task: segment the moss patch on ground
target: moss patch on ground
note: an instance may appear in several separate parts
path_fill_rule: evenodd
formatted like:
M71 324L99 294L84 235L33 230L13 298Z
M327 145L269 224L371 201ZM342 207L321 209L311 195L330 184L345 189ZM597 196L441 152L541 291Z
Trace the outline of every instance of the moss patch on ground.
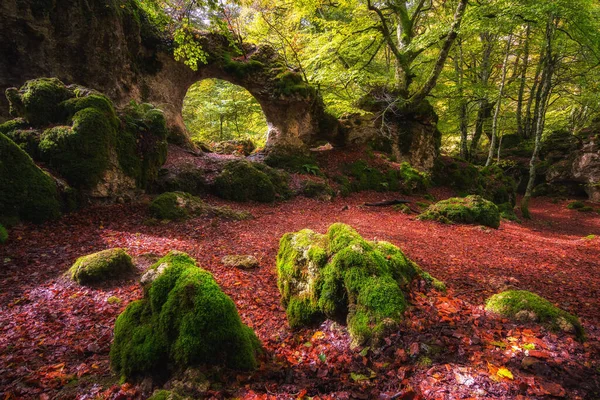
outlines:
M580 339L585 339L585 333L583 328L577 317L557 307L547 300L540 296L531 292L523 290L512 290L495 294L486 301L485 309L511 319L523 322L538 322L555 331L561 331L573 333Z
M444 223L454 223L477 224L494 228L498 228L500 224L500 213L498 207L493 203L480 196L474 195L463 198L450 198L439 202L428 207L427 210L418 217L421 220L432 220Z
M67 273L70 278L80 284L84 285L102 282L123 277L135 271L131 257L122 248L115 248L102 251L81 257L74 263Z
M206 203L201 199L185 192L166 192L156 197L151 203L149 207L149 212L152 217L161 220L182 220L197 216L205 215L221 217L226 219L239 220L251 219L252 215L245 211L234 210L228 207L215 207Z
M0 190L0 222L9 225L20 219L37 223L56 218L60 215L60 205L57 187L53 179L45 172L38 167L29 156L11 140L4 135L0 134Z
M298 232L285 234L281 239L277 259L278 285L290 327L295 328L320 322L325 318L345 319L354 344L379 343L385 336L398 327L407 305L404 293L413 279L421 277L443 289L443 284L422 271L415 263L405 257L401 250L387 242L370 242L365 240L350 226L339 223L331 225L326 234L319 234L307 229Z
M8 239L8 232L6 228L2 225L0 223L0 244L4 244Z
M215 181L215 191L218 196L226 199L244 202L249 201L272 202L278 198L285 198L289 196L289 186L288 182L289 178L285 172L276 170L260 163L253 163L243 160L236 160L226 164L223 170L217 177Z
M114 340L110 353L111 366L123 380L146 375L166 376L192 366L207 365L219 365L242 370L251 370L257 366L256 356L260 349L260 343L252 330L241 322L235 304L219 287L210 273L197 266L195 260L181 252L170 252L150 268L149 273L153 275L153 280L146 284L144 298L130 303L115 323Z

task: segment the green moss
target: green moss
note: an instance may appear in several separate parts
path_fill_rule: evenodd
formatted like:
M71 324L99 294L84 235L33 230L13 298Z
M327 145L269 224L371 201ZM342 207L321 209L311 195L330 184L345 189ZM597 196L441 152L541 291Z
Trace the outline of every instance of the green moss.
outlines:
M193 259L183 253L171 252L151 267L158 275L146 290L143 299L131 303L115 322L114 340L110 354L112 368L124 379L145 375L166 375L197 365L224 365L235 369L250 370L257 366L256 355L261 346L253 331L241 322L234 303L221 290L210 273L198 267Z
M16 117L22 117L34 126L41 126L60 122L64 117L63 111L60 105L62 102L74 96L74 93L69 90L61 81L55 78L41 78L28 81L17 91L16 89L8 89L6 93L8 99L11 107L11 114Z
M111 101L103 95L98 93L94 93L84 96L86 97L77 97L69 99L61 103L60 105L63 110L64 119L69 120L78 112L87 108L92 108L103 113L106 117L110 119L112 124L115 129L118 127L118 122L114 108Z
M297 173L307 173L305 166L313 166L317 167L314 157L309 153L293 147L277 146L270 149L264 159L265 164L271 167L276 168L283 169L290 172Z
M299 95L303 97L310 97L315 95L316 90L304 81L301 74L291 71L286 71L279 74L277 78L275 90L278 95L283 96Z
M572 210L575 209L581 209L585 207L585 203L584 203L581 201L573 201L567 204L567 208Z
M584 331L577 317L566 312L560 309L547 300L531 292L522 290L512 290L499 293L489 298L486 303L485 309L511 319L527 322L539 322L547 326L552 330L560 331L574 332L579 339L584 339L585 335Z
M257 60L239 61L234 61L229 53L225 53L223 56L222 65L223 70L229 74L233 75L239 78L242 78L250 74L253 74L263 69L265 64Z
M579 212L590 212L594 211L593 207L589 206L585 206L576 210Z
M464 198L451 198L444 200L432 205L423 213L418 218L422 220L433 220L445 223L455 222L457 223L478 224L494 228L498 228L500 224L500 213L498 207L493 203L477 195L472 195Z
M4 135L0 134L0 184L0 222L6 223L9 221L13 222L17 219L39 223L48 220L56 218L60 215L60 204L56 184L50 176L35 165L32 159L12 141Z
M510 203L514 206L516 202L516 184L513 178L506 174L499 166L495 165L480 168L462 159L455 157L439 157L435 161L432 178L433 183L437 185L442 185L453 188L461 195L469 195L473 194L480 195L486 199L492 201L496 204Z
M39 159L39 144L41 137L41 131L34 129L18 129L6 133L6 136L12 140L21 148L34 159Z
M367 242L353 229L347 225L338 223L332 225L324 236L310 230L288 233L281 238L277 259L278 285L291 327L295 328L322 321L326 317L346 320L350 334L355 344L370 342L377 343L392 330L397 328L407 304L403 292L416 277L425 275L418 266L404 256L401 250L387 242Z
M181 220L196 216L204 215L215 216L226 219L237 220L244 220L252 218L251 214L245 211L234 210L226 206L216 207L206 204L203 200L188 193L182 192L166 192L156 197L151 203L149 207L149 212L152 217L161 220Z
M280 169L272 168L270 166L260 163L253 163L254 168L267 175L273 185L275 192L277 198L286 199L292 197L293 193L290 187L290 175L285 171Z
M303 184L302 190L302 194L306 197L312 198L329 199L334 195L333 189L325 182L320 182L309 180Z
M0 225L0 244L4 244L8 239L8 232L5 227L1 224Z
M157 390L147 399L150 400L182 400L185 399L174 391L164 390Z
M110 151L115 139L115 131L102 112L92 108L87 108L77 112L73 117L73 126L57 126L44 131L39 147L42 159L46 161L51 167L57 171L73 186L91 188L100 181L109 166L110 160Z
M113 248L78 258L67 273L70 278L80 284L85 285L101 282L112 279L120 278L134 271L135 269L131 258L122 248Z
M7 136L12 132L16 130L20 130L29 128L30 126L24 118L14 118L16 119L9 120L1 124L0 125L0 133L7 135Z
M402 163L399 169L390 168L383 171L378 168L371 166L365 160L359 160L346 167L346 172L352 179L350 189L355 192L367 190L382 191L399 191L403 193L410 194L417 192L424 192L429 185L429 181L427 175L413 168L407 163Z
M161 166L165 163L167 155L167 138L168 134L165 117L162 111L147 103L138 104L133 101L120 113L122 126L117 138L117 152L120 164L126 174L134 178L140 187L146 188L148 184L156 179Z
M227 163L223 170L215 180L215 188L217 195L223 198L238 201L248 201L252 200L262 202L271 202L275 200L277 193L276 185L274 185L273 180L264 172L260 170L258 164L255 165L246 161L238 160ZM278 182L278 186L284 186L282 182ZM273 173L272 177L276 176Z

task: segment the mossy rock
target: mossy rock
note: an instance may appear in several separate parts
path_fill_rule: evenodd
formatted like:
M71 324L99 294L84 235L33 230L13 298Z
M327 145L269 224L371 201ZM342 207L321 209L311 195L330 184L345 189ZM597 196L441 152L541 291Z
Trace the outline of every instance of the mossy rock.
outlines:
M8 239L8 232L6 228L2 225L0 223L0 244L4 244Z
M334 196L334 192L332 188L325 182L320 182L309 180L304 182L302 189L302 194L306 197L311 198L315 198L323 200L330 200Z
M281 169L294 173L310 173L311 170L318 171L318 167L314 158L309 152L293 147L283 146L274 146L268 149L264 161L270 167Z
M224 257L223 257L221 261L226 267L243 269L246 270L250 270L258 267L259 263L255 256L249 255L229 255Z
M205 175L203 170L192 165L182 165L175 169L164 169L159 170L157 178L151 185L151 190L156 193L171 192L177 191L190 193L196 195L207 192L209 186L206 181Z
M256 149L256 145L249 139L243 139L241 140L233 140L223 141L215 143L212 147L213 152L218 154L222 154L244 156L248 156Z
M454 189L461 195L479 195L497 204L510 203L513 207L516 203L516 192L517 186L515 180L510 176L506 174L502 168L497 165L491 165L487 167L478 167L458 157L438 157L435 162L433 172L433 182L437 185L441 185L450 187Z
M168 132L164 113L149 103L137 103L133 101L119 113L121 124L121 130L117 137L117 153L121 167L126 174L136 179L138 186L145 189L150 183L157 179L160 168L166 162L168 146L167 142Z
M429 179L427 175L415 169L409 164L405 162L400 165L399 169L389 168L385 170L369 165L365 160L360 160L351 164L346 167L346 174L351 178L350 183L350 190L356 192L368 190L372 190L381 192L392 191L397 191L408 194L424 192L429 185Z
M567 208L571 210L575 210L582 209L586 207L584 202L580 201L573 201L567 204Z
M439 202L428 207L427 210L418 217L421 220L433 220L445 223L454 223L477 224L494 228L498 228L500 224L500 213L498 207L493 203L477 195L473 195L463 198L450 198Z
M148 399L149 400L184 400L185 398L173 391L161 389L154 392Z
M226 199L244 202L249 201L272 202L278 197L287 197L289 194L288 178L287 174L278 171L263 164L257 163L253 163L243 160L236 160L226 164L223 170L217 177L215 181L215 190L217 195Z
M73 126L57 126L47 129L42 135L39 147L41 158L46 162L72 185L78 187L91 188L100 181L110 164L110 152L115 139L115 130L102 112L92 108L87 108L77 112L72 118Z
M112 248L78 258L67 273L70 278L80 284L85 285L103 282L108 280L121 278L131 273L135 270L131 257L122 248Z
M149 207L149 212L152 217L161 220L169 220L174 221L187 219L194 216L204 215L221 217L225 219L238 220L250 219L252 215L245 211L240 211L234 210L228 207L215 207L207 204L203 200L188 193L182 192L166 192L156 197L151 203Z
M38 223L57 218L60 214L60 202L56 184L52 178L37 166L29 156L11 140L4 135L0 133L0 190L0 221L6 224L10 221L14 222L19 219Z
M70 90L59 80L55 78L40 78L28 81L18 90L14 88L10 88L6 90L6 96L10 105L10 113L15 117L22 117L35 127L48 125L61 122L64 118L64 111L61 105L62 102L76 95Z
M405 257L401 250L387 242L370 242L365 240L350 226L339 223L331 225L326 234L319 234L307 229L298 232L285 234L281 239L277 259L278 285L290 327L295 328L317 323L326 318L345 319L354 344L378 343L393 330L397 329L407 305L404 293L413 279L420 277L442 288L443 284L422 271L415 263Z
M145 286L143 299L131 303L117 319L114 331L114 340L110 353L111 367L123 380L148 375L164 377L184 370L191 366L220 365L239 370L251 370L257 366L256 356L260 349L260 343L252 330L241 322L235 304L219 287L210 273L197 266L195 260L181 252L171 252L150 267L149 272L154 274L153 280Z
M578 318L557 307L547 300L540 296L531 292L523 290L511 290L495 294L486 301L485 309L508 318L522 322L537 322L542 324L555 331L561 331L573 333L580 339L585 339L585 332Z

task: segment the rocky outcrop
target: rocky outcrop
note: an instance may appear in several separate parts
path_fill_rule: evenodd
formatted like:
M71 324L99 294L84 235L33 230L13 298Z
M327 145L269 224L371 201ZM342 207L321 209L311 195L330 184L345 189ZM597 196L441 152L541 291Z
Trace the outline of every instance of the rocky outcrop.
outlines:
M63 178L71 188L77 189L84 198L107 199L112 200L123 197L132 197L138 189L143 189L157 177L158 171L166 159L167 142L167 129L163 113L149 104L132 103L117 113L111 101L101 93L76 85L67 86L55 78L43 78L29 81L19 89L11 88L6 90L11 112L16 118L0 125L0 131L27 152L36 161L44 163L54 175Z
M590 201L600 202L600 135L596 135L585 142L581 150L576 154L571 167L573 177L578 181L585 183L584 188L589 197Z
M207 55L207 63L198 65L197 72L172 57L173 43L154 28L134 1L98 0L61 0L55 1L5 0L0 3L0 90L21 86L26 80L46 76L57 77L67 83L78 83L103 92L114 101L117 107L127 104L131 99L157 104L164 110L172 140L181 142L186 141L185 128L181 114L183 100L191 84L206 78L219 78L244 87L257 99L263 109L269 128L267 145L305 146L315 142L320 138L335 136L337 129L337 121L325 113L323 103L317 92L303 81L300 75L288 69L271 47L244 45L243 56L224 35L198 33L198 41ZM8 103L0 99L0 118L8 118Z

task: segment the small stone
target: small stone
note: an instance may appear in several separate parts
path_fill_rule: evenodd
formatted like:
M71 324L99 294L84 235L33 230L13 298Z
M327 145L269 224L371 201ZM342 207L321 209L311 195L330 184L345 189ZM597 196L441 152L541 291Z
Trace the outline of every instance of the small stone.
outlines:
M225 266L235 268L243 269L247 270L256 268L260 265L258 261L253 255L229 255L222 258L222 262Z

